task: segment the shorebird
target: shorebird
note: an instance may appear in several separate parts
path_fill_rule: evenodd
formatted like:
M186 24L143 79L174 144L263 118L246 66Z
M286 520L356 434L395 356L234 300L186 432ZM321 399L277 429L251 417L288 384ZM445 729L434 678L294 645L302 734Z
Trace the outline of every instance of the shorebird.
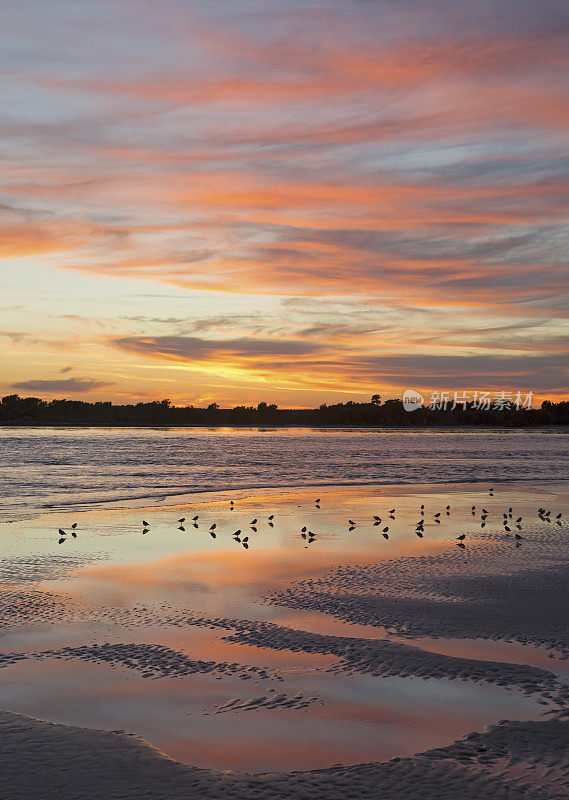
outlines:
M65 536L67 535L65 531L64 530L60 528L59 530L58 528L58 533L63 536Z
M396 510L395 507L393 510L392 508L389 512L389 514L394 514Z
M349 519L348 522L350 526L355 526L356 524L353 520Z
M149 527L149 523L148 522L143 520L143 526L148 528Z
M178 519L178 521L181 525L182 524L184 523L186 518L185 517L183 518Z
M515 533L515 536L516 540L523 540L523 538L519 533Z
M255 525L258 521L258 519L257 518L253 519L250 523L250 525Z
M195 522L199 519L199 515L197 515L192 518L193 522Z
M213 523L210 527L209 531L210 530L211 531L215 530L217 526L216 523Z
M212 530L209 531L211 537L215 539L216 537L216 535L214 531Z
M462 541L466 538L466 534L462 534L455 538L458 540Z
M269 522L273 520L274 519L274 515L272 513L268 518L268 520Z
M434 517L437 518L441 516L441 512L438 512L434 514Z
M375 521L380 522L381 522L381 517L380 517L376 515L373 516L375 517L373 517Z
M383 529L383 533L387 533L385 532L389 531L389 527L387 526Z
M386 533L382 533L382 536L387 540L389 539L389 535Z
M77 527L77 523L73 523L71 526L72 529L76 529ZM560 514L559 516L561 516Z
M315 503L318 504L320 503L320 498L319 498L315 500Z
M307 531L307 530L306 526L302 528L301 531L302 533L303 531L303 533Z
M66 539L65 537L61 537L59 540L59 544L65 543Z

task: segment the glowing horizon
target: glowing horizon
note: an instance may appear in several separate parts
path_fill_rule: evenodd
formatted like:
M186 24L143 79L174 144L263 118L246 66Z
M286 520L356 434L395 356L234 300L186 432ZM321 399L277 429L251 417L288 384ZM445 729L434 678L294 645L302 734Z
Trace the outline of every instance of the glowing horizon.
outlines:
M376 3L237 0L233 3L61 0L48 4L27 0L4 11L2 38L6 61L3 77L1 244L3 278L0 393L127 402L168 397L177 405L254 405L260 401L303 407L372 396L399 397L405 387L422 391L534 391L537 401L568 399L567 269L569 82L569 8L556 0L493 0L492 4L413 0L380 0Z

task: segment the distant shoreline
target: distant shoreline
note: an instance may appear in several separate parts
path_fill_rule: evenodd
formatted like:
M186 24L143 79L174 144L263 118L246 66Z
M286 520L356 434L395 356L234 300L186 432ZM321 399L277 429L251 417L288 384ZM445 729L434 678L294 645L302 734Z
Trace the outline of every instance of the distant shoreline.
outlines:
M539 408L524 407L509 397L499 403L484 405L475 402L454 404L446 400L440 405L411 407L399 400L389 399L384 402L375 394L369 402L350 402L331 405L323 404L316 408L280 408L275 404L260 403L256 406L237 406L233 408L222 408L214 402L206 408L193 406L174 406L169 399L134 404L116 405L110 402L57 399L48 401L38 398L9 395L2 398L0 405L0 426L105 427L214 427L249 428L253 427L288 428L382 428L421 429L444 428L462 429L471 428L525 428L569 426L569 401L554 403L545 400Z
M529 430L533 431L544 430L569 431L569 423L551 424L530 424L526 425L516 424L451 424L445 425L439 424L433 425L429 424L419 425L374 424L364 425L347 424L285 423L255 424L245 423L195 424L173 423L118 423L104 422L98 423L90 422L82 423L74 422L64 423L19 422L15 421L7 422L0 421L0 429L7 428L48 428L59 429L66 428L89 429L111 428L124 429L212 429L219 430L236 428L262 431L267 430L289 429L322 430L368 430L437 431L451 430L455 432L462 430Z

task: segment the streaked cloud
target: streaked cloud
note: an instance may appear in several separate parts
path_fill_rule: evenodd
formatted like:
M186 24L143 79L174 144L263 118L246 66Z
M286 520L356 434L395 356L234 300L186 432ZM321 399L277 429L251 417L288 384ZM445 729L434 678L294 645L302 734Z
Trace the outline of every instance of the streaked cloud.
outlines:
M5 351L0 357L5 386L37 383L36 374L64 374L72 368L92 376L91 388L53 387L53 391L88 391L120 397L162 392L194 401L254 399L261 378L288 402L298 388L300 403L326 399L326 392L366 396L371 387L393 391L403 385L466 384L472 380L529 382L545 394L563 395L569 302L568 263L569 6L560 0L498 0L462 4L447 0L385 0L347 5L343 0L240 0L234 3L164 1L141 5L130 0L44 3L28 0L5 11L0 37L9 61L3 77L2 141L4 189L0 202L0 254L7 268ZM192 364L191 381L181 367Z
M68 379L56 379L50 380L38 379L20 382L13 384L13 388L20 391L31 392L37 392L42 394L51 393L63 394L70 393L84 393L93 391L103 388L112 387L112 383L85 378L72 378Z

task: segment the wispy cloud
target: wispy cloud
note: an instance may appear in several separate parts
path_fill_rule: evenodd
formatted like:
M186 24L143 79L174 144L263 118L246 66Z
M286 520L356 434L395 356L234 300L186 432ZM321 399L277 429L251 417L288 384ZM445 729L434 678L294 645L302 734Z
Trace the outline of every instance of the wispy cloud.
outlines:
M32 310L14 310L5 326L14 350L8 369L11 381L22 378L22 353L29 355L29 375L39 374L41 356L66 348L66 360L106 384L97 371L101 359L134 357L158 370L158 362L236 366L254 389L257 378L280 380L285 373L306 385L367 391L372 380L391 386L412 376L422 386L417 347L434 380L468 381L483 357L488 380L496 380L494 357L512 379L534 369L534 383L561 393L564 329L569 309L567 246L569 167L565 145L569 121L569 6L554 0L495 0L491 3L408 0L347 4L338 0L247 0L231 4L165 2L133 7L129 0L47 4L31 0L6 12L0 37L9 56L2 127L5 187L0 208L0 255L8 261L18 300L45 291ZM135 391L120 375L112 392ZM20 266L34 276L18 284ZM70 333L72 320L91 320ZM540 370L539 357L555 359Z
M68 379L33 379L12 384L13 388L20 391L31 392L37 392L41 394L47 394L56 393L65 395L66 394L85 393L113 386L113 383L84 378L72 378Z

